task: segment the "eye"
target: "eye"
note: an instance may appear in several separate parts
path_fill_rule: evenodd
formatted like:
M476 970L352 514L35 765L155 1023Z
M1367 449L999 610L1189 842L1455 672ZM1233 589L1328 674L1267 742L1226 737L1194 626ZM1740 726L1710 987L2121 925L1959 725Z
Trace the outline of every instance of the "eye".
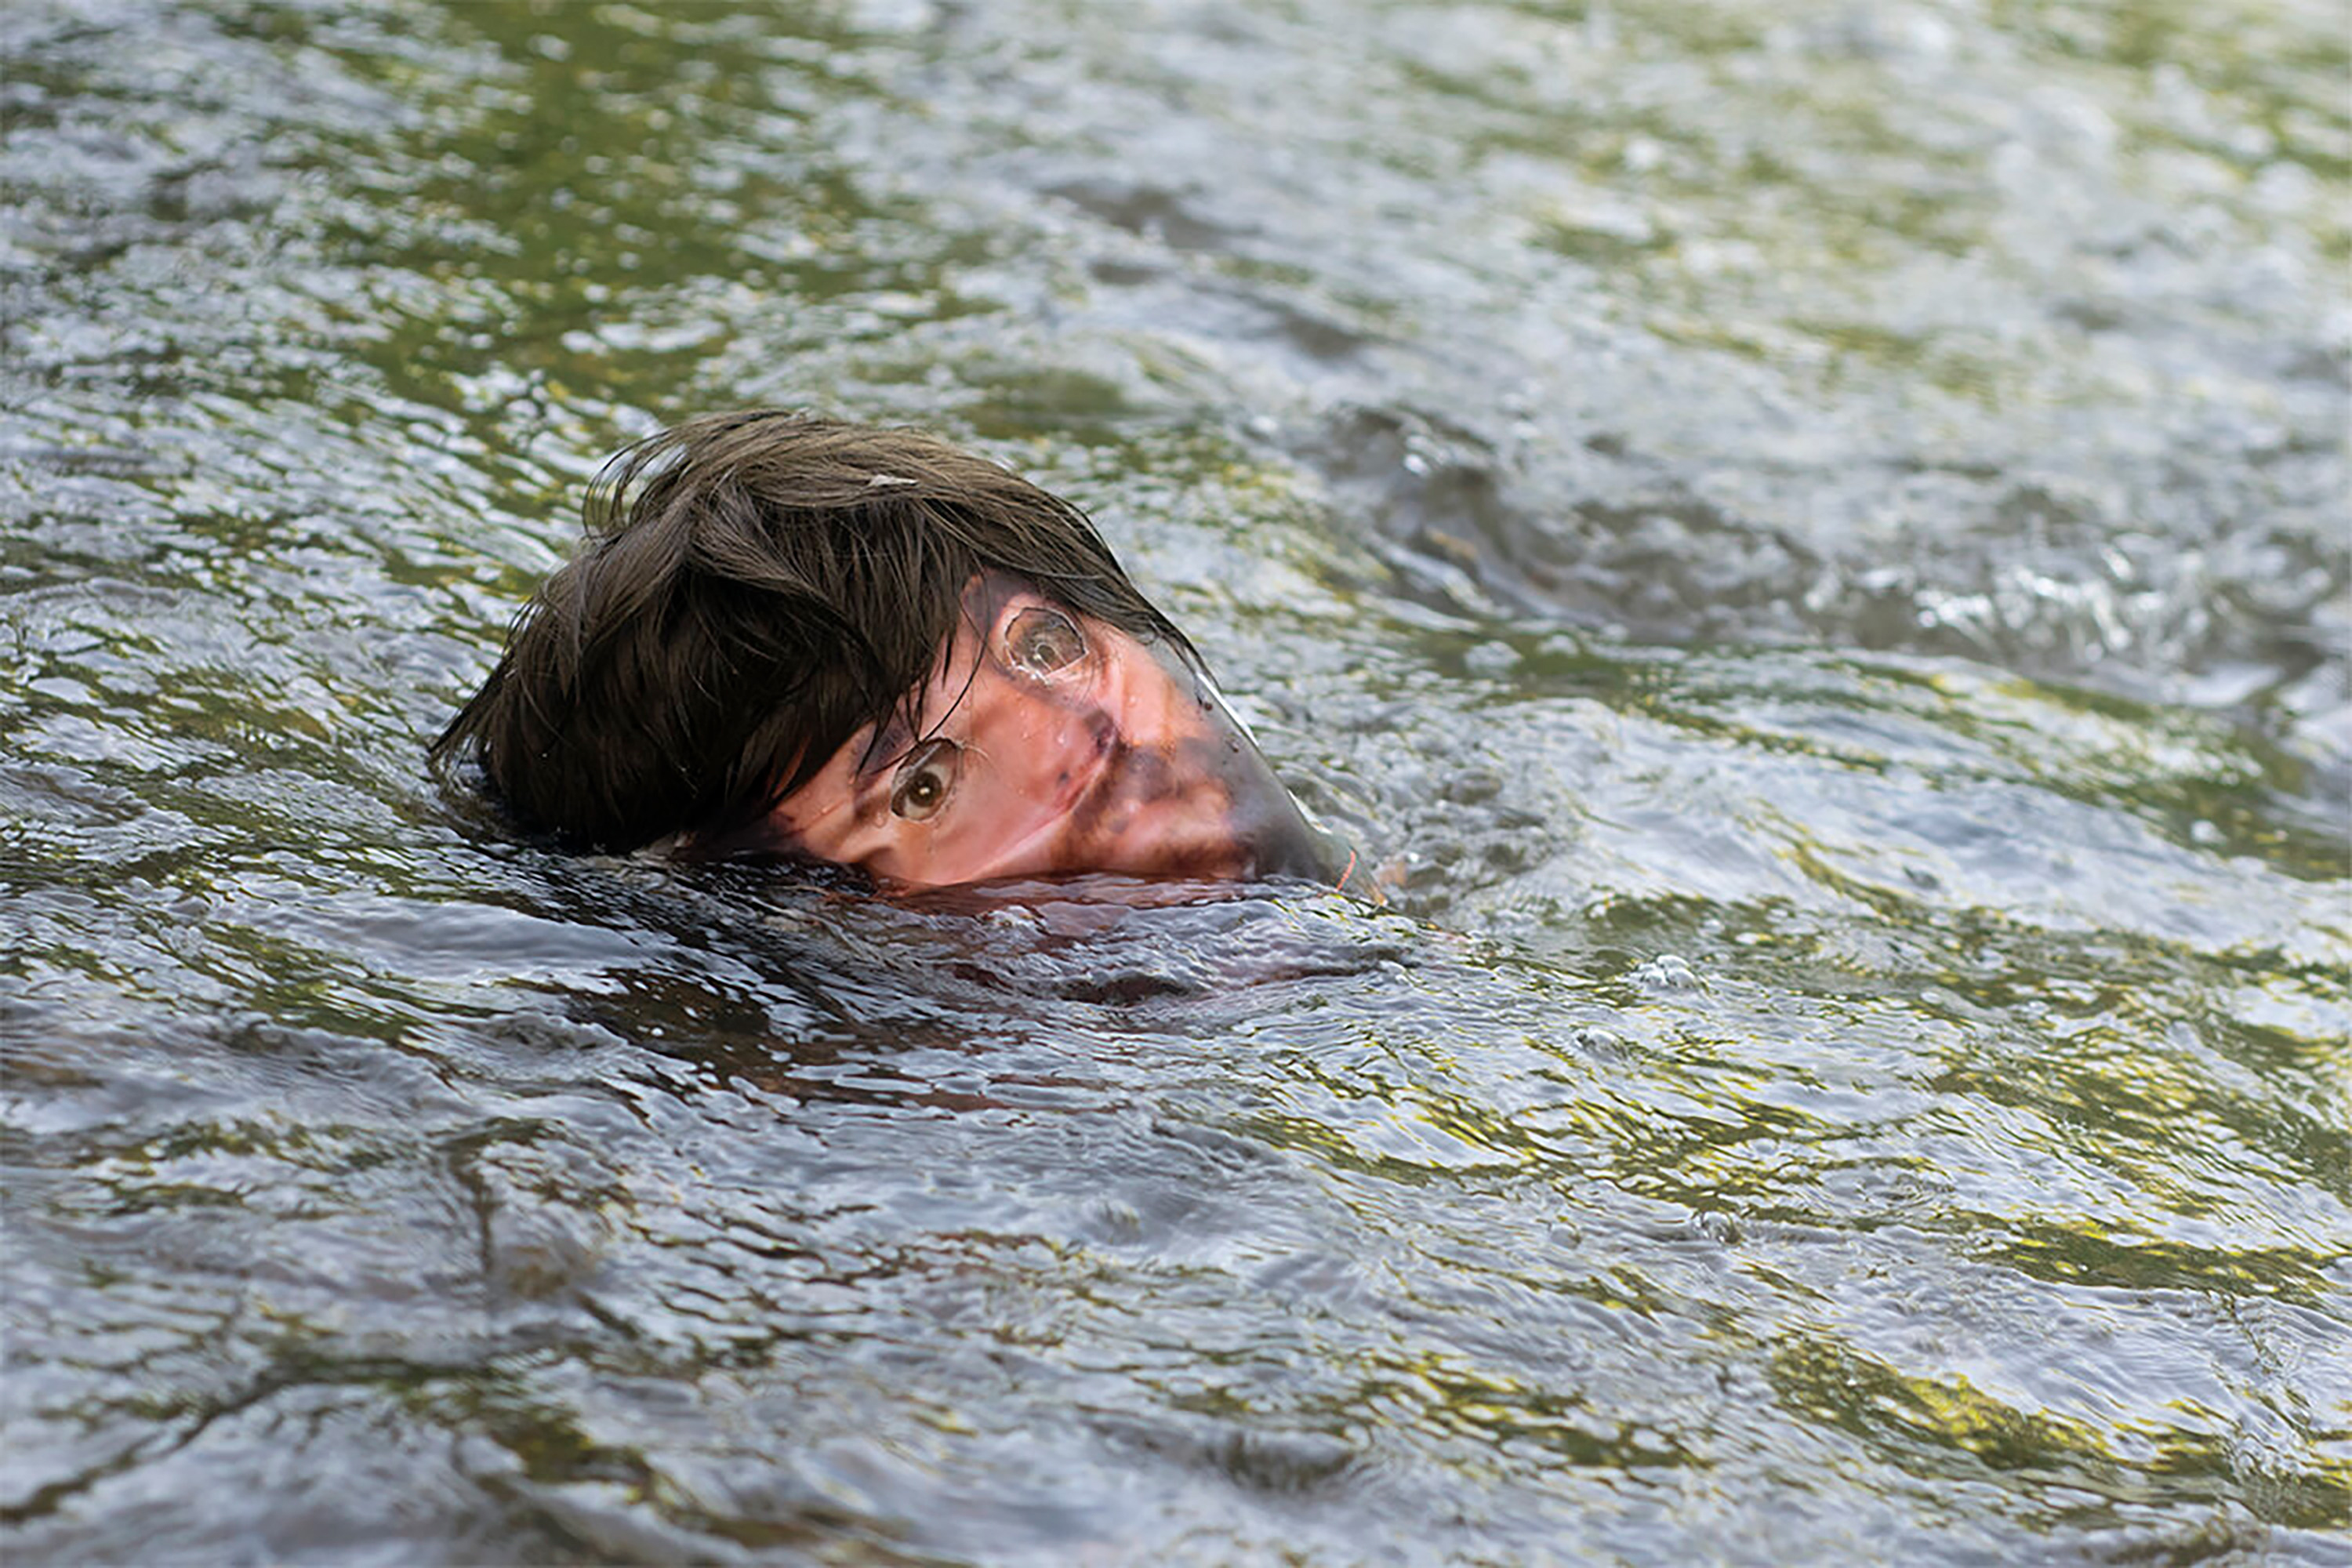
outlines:
M932 740L919 746L900 763L891 790L890 807L897 816L913 821L924 821L934 816L944 803L955 782L961 749L948 740Z
M1077 662L1087 652L1085 637L1072 620L1058 610L1039 606L1024 609L1013 618L1005 633L1006 661L1016 669L1041 676L1053 674Z

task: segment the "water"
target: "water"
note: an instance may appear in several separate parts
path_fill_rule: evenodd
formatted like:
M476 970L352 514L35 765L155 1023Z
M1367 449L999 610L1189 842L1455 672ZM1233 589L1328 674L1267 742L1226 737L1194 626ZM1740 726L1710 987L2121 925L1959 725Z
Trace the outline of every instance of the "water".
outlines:
M34 3L6 13L0 665L7 1354L0 1508L12 1562L2343 1562L2352 1509L2352 982L2347 40L2329 5L667 5ZM1294 888L1133 910L1052 889L1004 905L877 903L746 869L562 858L516 841L420 761L531 584L563 555L582 480L614 447L686 413L772 401L941 429L1079 499L1210 656L1279 768L1400 879L1386 910Z

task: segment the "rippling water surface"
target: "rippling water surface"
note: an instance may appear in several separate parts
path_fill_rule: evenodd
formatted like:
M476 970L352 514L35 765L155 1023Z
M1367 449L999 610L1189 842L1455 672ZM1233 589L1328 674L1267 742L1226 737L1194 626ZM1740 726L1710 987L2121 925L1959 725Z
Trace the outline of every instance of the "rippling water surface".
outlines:
M0 1510L13 1562L2344 1562L2352 1497L2352 889L2346 32L2330 3L1373 4L367 5L23 0L0 18L5 403L0 413L0 1018L5 1018L5 1374ZM895 905L739 868L561 857L516 840L420 759L533 582L564 555L581 483L613 447L688 413L757 402L938 427L1079 499L1206 650L1284 773L1401 877L1385 910L1292 887L1136 910L1071 887Z

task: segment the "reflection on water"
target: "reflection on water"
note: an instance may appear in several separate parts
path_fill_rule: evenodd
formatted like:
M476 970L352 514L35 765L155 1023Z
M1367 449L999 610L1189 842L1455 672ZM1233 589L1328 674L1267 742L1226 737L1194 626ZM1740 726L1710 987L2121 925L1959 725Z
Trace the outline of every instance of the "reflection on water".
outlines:
M0 1512L24 1561L1305 1560L2327 1560L2352 1518L2352 1172L2347 419L2349 124L2341 16L2324 5L1337 5L627 6L73 0L1 18L6 391L0 424L0 868L5 870L6 1429ZM1278 766L1401 874L1391 910L1288 888L1134 908L1062 887L997 903L883 904L763 871L552 857L434 785L420 753L567 538L581 480L617 444L690 411L781 401L941 428L1081 499L1207 650Z

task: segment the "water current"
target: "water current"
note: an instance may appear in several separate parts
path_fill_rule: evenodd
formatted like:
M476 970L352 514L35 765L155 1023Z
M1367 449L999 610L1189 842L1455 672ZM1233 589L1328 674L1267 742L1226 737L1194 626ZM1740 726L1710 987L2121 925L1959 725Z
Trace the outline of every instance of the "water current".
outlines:
M1002 1L773 5L16 0L1 14L0 1027L5 1027L5 1547L10 1563L2345 1563L2352 1498L2352 689L2347 24L2330 0ZM563 855L520 837L422 758L533 584L568 552L583 482L618 446L693 412L775 403L940 430L1075 498L1202 648L1285 777L1398 875L1386 909L1292 885L1140 910L1067 886L1003 900L885 901L751 868Z

